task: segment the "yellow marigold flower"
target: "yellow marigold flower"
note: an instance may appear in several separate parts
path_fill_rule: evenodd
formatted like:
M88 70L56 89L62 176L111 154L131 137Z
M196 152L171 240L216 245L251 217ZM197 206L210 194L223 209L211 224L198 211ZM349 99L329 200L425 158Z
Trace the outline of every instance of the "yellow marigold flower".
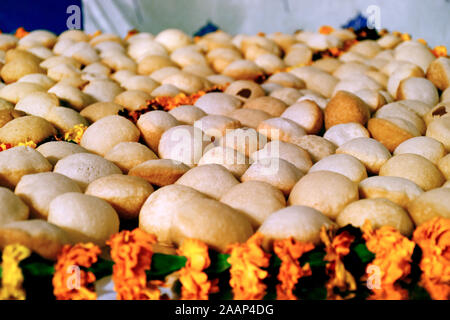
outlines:
M18 146L28 146L32 148L36 148L37 146L37 144L33 141L28 141L26 142L22 142L17 145Z
M206 273L201 271L208 268L211 262L208 253L208 248L206 244L196 239L185 239L177 252L177 253L186 257L187 259L186 265L179 272L180 277L179 279L182 285L181 299L186 300L207 300L210 292L217 292L218 288L209 281Z
M231 264L230 273L230 286L232 287L234 295L234 299L239 300L258 300L264 298L266 287L262 280L266 278L269 272L261 269L269 266L270 254L265 252L261 247L263 236L261 233L255 233L252 237L248 239L246 243L230 245L227 251L231 256L226 260Z
M25 259L32 253L29 249L21 245L17 244L11 244L13 245L8 245L4 248L2 256L2 286L0 290L0 300L25 300L26 295L22 287L23 280L24 280L22 272L19 266L20 261Z
M92 243L87 243L83 244L77 244L73 246L69 245L65 245L58 256L57 262L55 266L55 272L52 281L54 289L54 294L57 300L94 300L98 297L93 289L93 285L96 279L95 275L91 272L82 270L80 267L88 268L93 264L97 262L97 257L101 252L100 248L96 245Z
M432 51L433 54L437 57L446 57L447 55L447 48L444 46L436 46Z
M160 299L160 292L156 285L149 285L147 282L146 270L150 270L152 255L153 255L152 246L156 241L156 237L138 228L132 231L125 230L119 233L112 235L110 239L107 243L111 248L111 258L115 263L113 267L113 276L114 286L118 300L156 300Z
M313 250L315 246L311 243L300 242L292 238L274 241L274 251L282 262L277 279L282 283L277 284L277 300L297 300L296 296L292 293L299 278L311 275L311 270L308 263L301 267L298 260L304 253Z
M411 36L407 33L403 33L402 35L401 33L401 39L404 41L409 41L411 40Z
M79 125L76 125L72 128L67 131L64 135L64 140L69 141L73 141L79 144L83 135L87 128L88 127L82 124L77 124Z
M405 278L411 272L411 257L415 247L415 243L402 235L395 229L389 226L384 226L379 229L374 231L368 219L362 227L363 234L368 250L375 254L375 258L367 267L366 272L368 275L373 267L379 270L379 287L372 290L374 293L369 299L382 299L386 300L395 299L395 300L408 298L408 292L396 284L397 281Z
M329 34L333 32L334 30L334 28L328 25L324 25L319 28L319 33L322 34Z
M321 239L325 246L326 255L325 255L324 260L329 262L326 266L326 273L330 278L326 284L327 294L327 299L340 300L346 298L350 298L354 297L354 292L345 297L335 293L333 289L337 288L343 292L356 290L356 282L351 273L346 270L342 259L349 254L351 244L354 240L354 236L345 231L336 236L334 234L335 230L332 228L328 229L322 227L320 235Z
M430 294L433 299L440 300L446 300L450 299L450 219L445 219L441 217L437 217L417 227L413 235L413 240L419 245L422 250L422 259L420 263L420 267L422 271L421 284Z

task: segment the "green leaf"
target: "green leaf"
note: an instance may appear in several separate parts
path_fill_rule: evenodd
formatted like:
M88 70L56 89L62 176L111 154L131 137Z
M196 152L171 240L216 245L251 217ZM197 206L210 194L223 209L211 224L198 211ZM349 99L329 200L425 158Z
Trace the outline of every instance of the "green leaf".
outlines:
M418 283L414 284L411 290L410 289L409 298L411 300L431 300L431 298L429 294L426 289L417 284Z
M315 251L315 250L307 253L301 258L302 264L309 263L311 267L322 267L326 266L327 262L328 261L324 261L325 253L326 252L320 251Z
M148 276L153 277L157 277L166 275L176 271L180 269L185 266L187 259L182 256L162 254L160 253L154 253L152 257L152 262L151 269L148 273Z
M365 244L366 243L358 243L354 248L354 250L360 259L363 264L367 263L371 261L375 258L375 256L372 252L368 250Z
M107 276L112 275L114 262L109 260L102 259L100 258L97 263L93 264L90 268L87 269L92 272L93 272L97 279L100 279Z
M229 254L225 254L214 252L210 252L211 265L204 271L209 274L213 273L221 273L225 271L231 267L227 260L228 259L230 255Z
M55 271L54 268L53 264L51 264L43 262L30 262L32 263L25 264L21 266L23 274L25 275L25 274L36 277L48 277L53 275Z

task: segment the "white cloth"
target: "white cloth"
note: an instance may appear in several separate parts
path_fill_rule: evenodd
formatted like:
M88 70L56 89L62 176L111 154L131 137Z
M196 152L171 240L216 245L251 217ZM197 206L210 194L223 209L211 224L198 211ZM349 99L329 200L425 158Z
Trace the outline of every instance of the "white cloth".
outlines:
M424 38L431 46L444 45L450 48L450 29L449 25L450 9L450 0L435 0L431 1L417 0L404 0L400 1L384 0L259 0L101 0L83 0L85 30L90 33L100 30L125 36L129 30L134 28L156 34L162 30L169 28L179 28L191 35L201 27L209 20L231 34L243 33L254 34L261 32L270 33L278 31L291 33L298 29L314 31L324 24L338 27L345 23L356 15L358 11L364 14L369 6L374 5L379 6L381 27L394 31L407 32L412 35L413 39Z

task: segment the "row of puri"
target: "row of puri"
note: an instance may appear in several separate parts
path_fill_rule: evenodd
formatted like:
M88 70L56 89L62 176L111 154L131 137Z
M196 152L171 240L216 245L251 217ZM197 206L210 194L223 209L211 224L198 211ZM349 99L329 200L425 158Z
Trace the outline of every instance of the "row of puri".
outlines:
M121 222L137 219L141 229L157 236L156 251L171 253L187 238L199 239L215 250L222 252L231 244L244 242L257 231L264 235L264 248L270 251L273 240L293 237L297 240L319 244L321 226L362 226L367 219L374 227L391 226L410 237L416 227L436 216L450 218L450 95L450 61L442 47L432 50L422 41L416 41L397 33L385 33L376 40L358 39L353 31L322 28L318 33L303 31L292 34L229 35L221 30L193 39L179 30L168 29L155 36L149 33L131 33L124 40L114 35L97 33L90 35L78 30L67 31L58 36L46 31L23 32L16 35L0 34L0 130L0 227L0 247L19 242L47 259L55 259L63 244L89 241L105 248L105 242L118 231ZM148 110L137 119L123 116L146 108L148 102L157 97L172 98L174 105L164 110ZM177 100L197 93L199 97L190 105L176 105ZM72 142L55 138L78 132ZM224 92L207 92L214 85Z

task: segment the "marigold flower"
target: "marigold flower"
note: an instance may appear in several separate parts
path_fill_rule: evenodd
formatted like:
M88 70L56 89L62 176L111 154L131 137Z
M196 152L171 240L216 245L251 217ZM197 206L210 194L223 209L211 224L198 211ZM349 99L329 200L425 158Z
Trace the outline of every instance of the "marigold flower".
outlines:
M11 144L1 143L0 146L0 152L3 151L7 150L8 149L12 148L12 145Z
M87 128L88 127L83 124L80 124L76 125L67 131L64 135L64 140L67 141L72 141L78 144L79 144L83 135Z
M445 219L441 217L437 217L417 227L413 235L413 240L419 245L422 250L422 259L420 263L420 267L422 271L421 284L429 293L432 298L438 300L446 300L450 299L450 219Z
M326 35L332 33L334 30L334 28L328 25L324 25L319 28L319 32L320 34L324 34Z
M327 298L337 300L354 297L354 293L350 293L349 295L344 297L334 292L334 288L338 288L341 292L350 291L355 291L357 286L354 277L345 268L343 261L344 257L349 254L351 244L354 240L356 238L346 231L343 232L336 236L334 235L335 231L333 228L327 229L326 227L322 227L320 235L321 239L325 246L326 255L325 255L324 260L329 262L326 266L326 273L330 278L326 284L327 294Z
M211 91L224 91L226 86L215 86L211 88L206 90L201 90L192 94L188 95L184 93L180 93L173 97L169 96L163 96L157 97L149 101L147 105L158 105L162 106L164 110L169 111L181 105L192 105L202 96Z
M239 300L255 300L262 299L265 294L266 286L262 280L266 278L269 272L261 269L269 266L270 258L270 254L265 252L261 247L263 236L261 233L255 233L252 237L248 239L246 243L230 245L227 251L231 256L226 260L231 264L230 273L230 286L232 287L234 295L234 299Z
M404 41L409 41L411 40L411 36L407 33L403 33L402 35L401 33L401 39Z
M149 285L147 282L146 270L150 270L152 257L153 253L152 248L152 244L156 242L156 236L147 233L138 228L132 231L125 230L119 233L112 235L110 239L107 243L111 248L111 258L115 263L113 267L113 277L114 285L118 300L156 300L160 299L160 292L156 285Z
M128 31L126 36L125 36L124 40L128 40L130 38L134 35L139 33L140 32L136 29L133 29Z
M186 265L179 272L179 279L182 285L181 299L186 300L208 300L208 293L217 292L219 288L211 282L213 281L208 281L208 275L201 270L208 268L211 262L208 253L208 249L207 245L200 241L195 239L185 239L177 252L180 255L186 256L187 260Z
M26 31L23 27L20 27L16 30L15 35L16 37L20 39L24 37L28 34L30 33Z
M446 57L447 55L447 48L444 46L436 46L432 51L432 52L437 58L440 57Z
M419 38L418 40L417 38L417 42L424 44L422 45L427 45L426 39L425 41L423 38Z
M368 299L398 300L408 298L408 292L400 287L396 282L405 278L411 272L411 257L414 251L415 243L402 235L395 229L389 226L384 226L379 229L374 231L368 219L362 227L363 237L366 241L366 245L369 251L375 254L375 259L367 266L366 271L368 275L373 268L379 271L377 275L380 286L371 290L375 293Z
M15 244L5 246L2 256L2 286L0 290L0 300L25 300L26 294L22 287L23 280L24 280L22 272L19 266L20 261L24 260L31 254L30 250L22 245Z
M314 245L311 243L306 243L298 241L291 237L287 239L274 241L274 251L282 262L277 279L282 283L277 284L276 288L277 290L277 300L297 300L297 297L292 293L299 278L311 275L311 269L308 263L301 267L298 259L305 253L314 249Z
M18 144L16 145L19 146L27 146L32 148L36 148L37 146L37 144L33 141L29 140L31 141L21 142Z
M81 244L77 244L73 246L69 245L64 245L58 257L55 267L55 272L52 281L54 289L54 294L57 300L95 300L97 296L94 290L91 290L96 279L95 275L91 272L80 269L80 267L88 268L93 264L97 262L97 257L101 252L100 248L96 245L92 243L85 243Z

